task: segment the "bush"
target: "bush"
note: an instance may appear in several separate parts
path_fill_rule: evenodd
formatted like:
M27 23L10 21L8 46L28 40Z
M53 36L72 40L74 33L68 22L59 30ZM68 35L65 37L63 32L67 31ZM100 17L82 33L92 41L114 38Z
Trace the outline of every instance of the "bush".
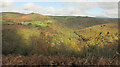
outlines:
M30 37L31 41L30 45L32 49L32 54L36 54L40 55L41 54L46 55L50 55L51 51L51 45L50 47L51 43L51 42L49 38L43 34L40 35L42 36L34 36Z
M33 27L32 23L28 23L27 26L27 27L32 28Z
M13 29L6 29L2 30L2 44L3 42L2 49L2 53L6 55L9 54L22 54L24 49L23 47L25 47L24 43L22 41L22 37L17 34L17 30Z
M95 56L103 56L107 58L112 58L112 59L117 56L116 51L117 53L117 48L118 44L116 43L112 43L114 44L108 45L108 44L103 46L103 47L96 45L89 45L91 46L81 48L80 54L82 58L85 58Z

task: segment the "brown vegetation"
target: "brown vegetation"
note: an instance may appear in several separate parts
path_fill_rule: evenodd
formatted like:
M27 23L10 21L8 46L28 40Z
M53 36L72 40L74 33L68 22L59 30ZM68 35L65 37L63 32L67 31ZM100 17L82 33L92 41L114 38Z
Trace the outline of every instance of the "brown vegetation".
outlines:
M36 55L37 54L29 56L17 55L9 55L5 56L5 55L2 56L3 60L3 62L2 60L3 65L71 65L69 66L78 65L120 65L120 62L117 57L113 59L109 59L104 57L98 57L92 56L94 57L89 57L86 59L84 58L80 59L82 58L69 57L61 56L63 55L57 56L50 56Z

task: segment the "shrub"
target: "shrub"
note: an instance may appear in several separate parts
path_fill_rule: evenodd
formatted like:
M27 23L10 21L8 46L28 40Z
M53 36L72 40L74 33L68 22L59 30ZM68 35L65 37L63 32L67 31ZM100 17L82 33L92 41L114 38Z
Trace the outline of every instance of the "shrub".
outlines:
M31 41L30 45L32 49L32 54L36 54L41 55L39 54L48 55L51 53L51 45L50 47L51 43L51 42L49 38L46 38L48 37L43 34L40 35L42 36L34 36L30 37Z
M25 47L23 42L22 41L22 37L18 35L17 34L17 30L13 29L5 29L3 30L2 31L2 42L3 46L2 44L2 50L3 54L7 55L8 54L22 54L24 49L22 48Z
M118 44L116 43L112 43L114 44L108 45L109 44L102 46L104 47L102 47L98 45L89 45L91 46L81 48L80 54L82 58L85 58L93 56L103 56L107 58L112 58L112 59L116 56L118 55L116 55L117 49Z

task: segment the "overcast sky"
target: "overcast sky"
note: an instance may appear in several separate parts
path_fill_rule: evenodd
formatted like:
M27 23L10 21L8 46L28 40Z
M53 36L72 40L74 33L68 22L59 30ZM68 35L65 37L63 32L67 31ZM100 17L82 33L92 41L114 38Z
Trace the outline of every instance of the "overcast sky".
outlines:
M104 17L117 18L118 16L118 0L108 0L110 1L106 0L83 0L85 1L79 0L62 0L64 1L56 0L52 1L44 0L45 1L41 0L33 0L35 1L31 0L27 1L23 0L16 0L18 1L12 0L8 0L4 1L2 0L1 4L0 5L1 8L0 8L0 12L15 12L26 13L30 13L32 12L41 14L45 15L60 16L85 16L100 17Z

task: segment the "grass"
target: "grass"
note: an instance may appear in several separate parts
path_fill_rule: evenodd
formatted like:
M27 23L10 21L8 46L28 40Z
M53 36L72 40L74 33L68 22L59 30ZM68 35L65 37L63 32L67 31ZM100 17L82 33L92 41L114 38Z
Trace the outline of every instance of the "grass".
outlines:
M6 65L46 65L44 66L48 65L51 66L49 65L53 66L51 65L56 66L78 66L89 65L87 66L92 65L96 66L99 65L119 65L120 64L118 58L110 59L103 57L98 57L94 56L91 58L92 57L88 57L88 59L83 59L85 58L81 59L82 58L67 57L61 55L57 56L50 56L36 55L28 56L28 57L21 55L12 55L4 56L3 54L2 58L3 56L3 66Z

